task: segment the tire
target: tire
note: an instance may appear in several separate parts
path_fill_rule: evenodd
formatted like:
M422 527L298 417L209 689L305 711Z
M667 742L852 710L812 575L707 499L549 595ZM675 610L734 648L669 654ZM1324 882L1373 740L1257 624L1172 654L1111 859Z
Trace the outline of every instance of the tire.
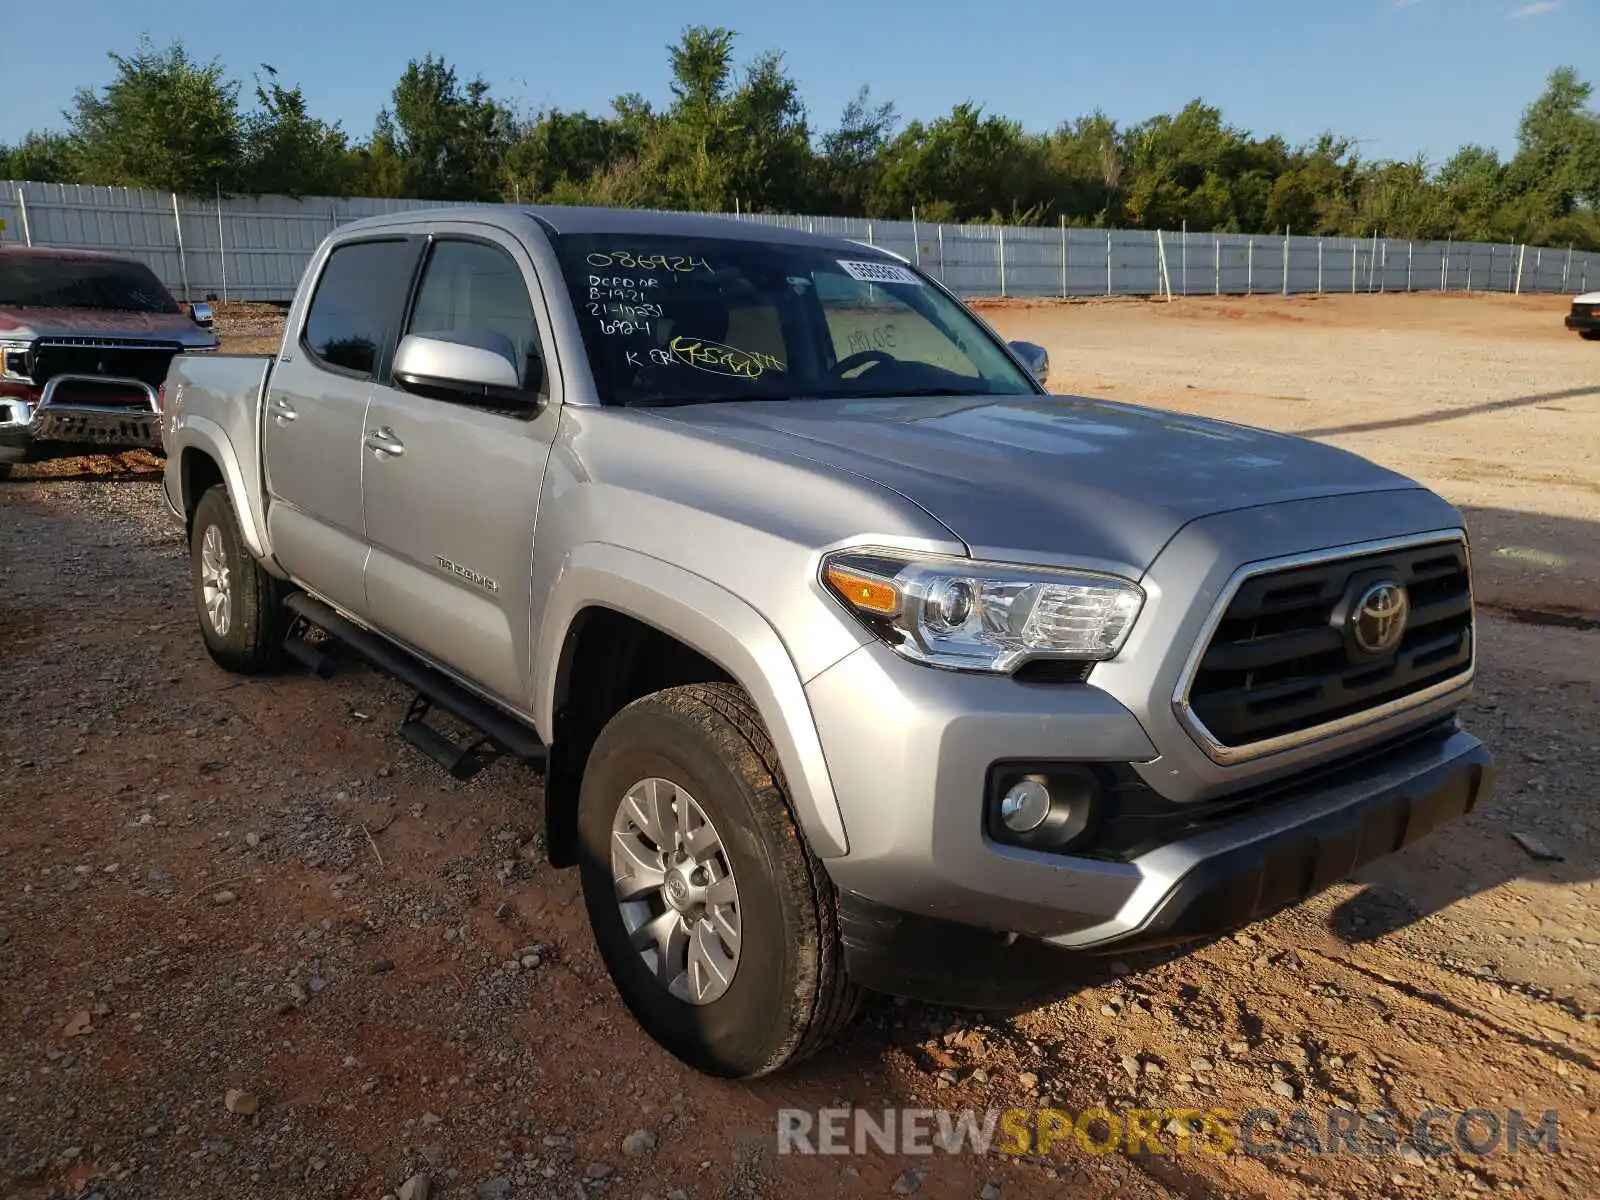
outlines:
M789 808L786 786L772 743L748 694L732 684L696 684L659 691L625 706L602 730L587 761L578 802L580 870L588 914L599 951L622 999L646 1033L681 1061L710 1076L746 1079L768 1074L812 1054L833 1039L855 1016L859 994L844 973L831 883L807 847ZM642 904L667 921L671 880L623 913L612 850L624 836L637 851L649 838L628 802L631 790L657 780L657 799L666 798L680 828L694 828L697 812L708 820L720 845L702 860L713 885L731 867L739 949L723 991L714 976L697 1001L684 994L697 987L691 971L678 978L679 995L669 989L630 938L630 922L638 926ZM693 928L711 938L711 916L729 917L726 908L714 912L709 899ZM726 956L728 942L718 938L714 951Z
M286 623L281 584L261 568L243 545L237 518L224 485L214 485L203 494L195 511L190 531L192 586L202 638L212 659L226 670L241 674L263 674L280 664ZM207 589L218 582L217 565L221 564L220 589Z
M0 482L4 482L10 477L12 470L14 464L7 462L5 463L0 463Z
M1594 330L1580 330L1580 337L1585 340L1600 340L1600 330Z

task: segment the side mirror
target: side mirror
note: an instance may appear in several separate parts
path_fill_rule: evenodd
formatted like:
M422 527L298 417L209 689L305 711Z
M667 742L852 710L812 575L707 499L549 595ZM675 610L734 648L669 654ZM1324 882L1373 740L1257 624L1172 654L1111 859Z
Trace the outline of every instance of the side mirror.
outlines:
M203 302L196 302L188 306L191 319L202 328L211 329L214 324L214 311L209 303Z
M398 385L408 391L445 399L507 402L522 405L531 404L531 389L525 389L519 377L515 346L505 334L486 331L449 331L409 335L403 338L396 351L392 373ZM530 355L530 371L535 366Z
M1047 384L1049 372L1049 360L1047 350L1039 344L1025 341L1012 341L1007 344L1041 385Z

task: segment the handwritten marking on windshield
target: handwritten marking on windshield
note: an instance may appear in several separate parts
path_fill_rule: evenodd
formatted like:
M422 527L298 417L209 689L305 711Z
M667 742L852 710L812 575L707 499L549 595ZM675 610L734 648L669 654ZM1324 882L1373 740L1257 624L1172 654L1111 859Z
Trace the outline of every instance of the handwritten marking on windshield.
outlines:
M618 317L630 319L659 319L665 314L659 304L644 302L636 305L613 303L589 303L587 307L590 314L597 317Z
M896 344L896 332L893 322L879 326L851 331L847 339L848 349L852 354L870 350L886 351L894 349Z
M662 254L636 255L631 251L623 249L609 252L597 252L586 255L586 262L593 267L616 266L631 270L660 270L678 273L690 273L700 269L713 274L714 270L704 258L687 256Z
M598 319L601 332L605 335L632 336L636 334L652 334L654 329L652 321L664 315L660 305L647 302L636 304L590 302L587 307L590 314Z
M710 373L739 378L758 378L767 370L782 371L786 369L781 361L770 355L744 350L703 339L680 335L671 339L670 348L673 357L682 363Z
M660 280L652 278L634 279L630 277L606 277L593 274L588 276L589 288L589 300L597 301L644 302L646 290L659 288Z

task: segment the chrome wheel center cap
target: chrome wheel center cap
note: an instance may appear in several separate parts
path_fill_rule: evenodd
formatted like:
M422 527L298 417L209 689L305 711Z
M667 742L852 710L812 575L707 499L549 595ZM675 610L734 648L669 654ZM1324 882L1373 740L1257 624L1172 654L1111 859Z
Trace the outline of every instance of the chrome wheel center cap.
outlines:
M702 890L694 882L691 873L694 865L692 862L671 867L666 873L663 885L664 896L668 905L677 912L683 913L693 908L702 898L699 894Z

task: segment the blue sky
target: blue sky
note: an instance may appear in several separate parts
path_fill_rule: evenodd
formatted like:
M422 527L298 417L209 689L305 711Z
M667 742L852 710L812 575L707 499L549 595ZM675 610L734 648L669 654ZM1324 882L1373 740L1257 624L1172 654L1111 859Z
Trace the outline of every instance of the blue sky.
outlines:
M1209 4L1168 0L1012 0L1004 4L967 4L949 0L811 0L774 6L713 0L684 5L615 0L584 4L513 0L275 0L268 3L196 3L192 0L72 0L70 8L38 3L9 4L0 51L0 140L14 140L31 128L59 125L75 84L105 84L112 70L105 52L131 50L145 31L159 44L180 36L200 58L218 58L246 87L258 62L272 63L286 82L303 84L313 110L363 138L409 57L441 52L465 76L483 74L499 97L523 107L605 108L613 94L636 90L659 102L669 97L665 46L689 23L721 24L737 30L741 55L780 49L802 89L814 128L827 128L863 82L909 117L933 117L968 99L1041 130L1100 106L1125 124L1203 96L1243 128L1304 140L1327 128L1362 139L1366 156L1406 158L1421 151L1437 162L1468 140L1510 149L1520 108L1537 94L1550 68L1570 63L1600 84L1600 0L1228 0ZM62 17L68 11L75 36L63 36Z

